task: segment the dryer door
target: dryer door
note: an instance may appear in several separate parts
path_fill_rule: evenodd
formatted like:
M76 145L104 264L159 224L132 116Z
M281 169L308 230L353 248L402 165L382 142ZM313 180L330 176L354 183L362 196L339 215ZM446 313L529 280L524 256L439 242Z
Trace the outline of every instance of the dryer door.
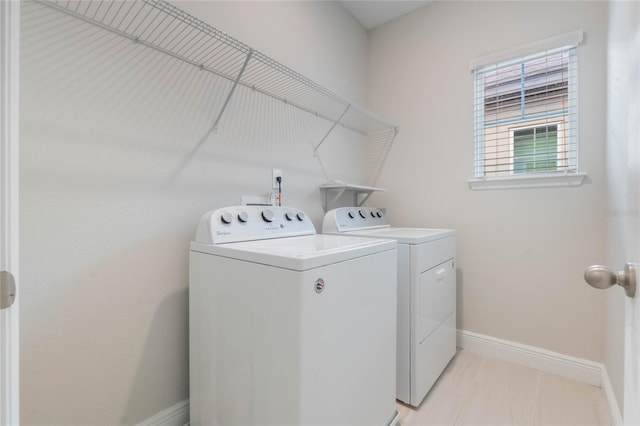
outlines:
M411 400L410 404L417 407L422 401L455 353L456 344L455 317L456 284L454 259L450 259L420 274L417 286L416 314L414 318L416 322L416 333L413 341Z
M418 304L417 329L417 340L420 344L431 335L435 330L455 309L455 269L453 260L449 260L439 265L426 271L421 274L418 289L418 296L419 300Z

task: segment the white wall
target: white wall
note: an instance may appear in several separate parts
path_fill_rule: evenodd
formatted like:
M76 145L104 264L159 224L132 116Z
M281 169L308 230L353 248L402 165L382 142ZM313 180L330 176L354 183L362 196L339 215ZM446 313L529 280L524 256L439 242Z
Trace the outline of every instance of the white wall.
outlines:
M318 185L326 180L309 148L328 126L273 101L255 98L248 90L239 90L216 133L206 140L191 161L189 155L212 123L227 87L174 60L29 3L23 5L21 116L21 364L21 416L23 424L129 424L138 422L188 397L187 287L188 248L200 216L210 209L240 203L240 196L269 193L272 167L284 169L284 203L304 208L318 226L323 216ZM366 97L367 32L345 11L334 2L181 2L178 6L335 91L361 102ZM330 146L324 162L359 164L358 150L345 150L344 159ZM351 175L360 168L337 169Z
M604 259L604 199L605 79L607 2L534 2L436 1L416 12L402 17L370 32L369 69L369 108L399 125L400 131L378 184L389 191L375 195L370 204L388 207L392 223L408 226L456 228L458 235L458 328L596 361L603 360L603 293L588 287L582 277L585 268ZM473 77L468 68L472 58L575 30L585 30L587 40L579 50L580 169L590 174L588 182L579 188L487 191L470 191L466 181L473 176Z
M606 152L607 188L607 242L607 266L620 270L626 262L639 262L639 241L640 208L638 181L638 169L640 162L638 147L639 93L640 65L638 64L640 39L640 4L632 1L609 2L609 32L607 62L607 129ZM607 291L605 315L604 361L621 414L625 411L624 379L625 375L625 332L630 336L635 327L625 322L625 311L629 311L625 305L633 303L625 295L620 287ZM633 369L626 373L627 378L633 377ZM632 424L629 418L625 418L627 424Z

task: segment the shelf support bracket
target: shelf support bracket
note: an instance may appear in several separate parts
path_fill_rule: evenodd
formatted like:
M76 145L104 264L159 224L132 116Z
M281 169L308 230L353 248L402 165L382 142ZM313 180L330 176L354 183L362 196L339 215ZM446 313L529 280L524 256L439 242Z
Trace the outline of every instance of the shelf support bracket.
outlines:
M348 104L347 106L340 116L333 124L331 127L320 141L316 147L314 149L314 155L316 155L318 149L324 142L331 133L338 123L340 123L342 119L351 107L351 104Z
M358 207L362 206L372 194L372 192L365 193L365 195L358 203L357 198L358 194L356 194L356 203Z
M172 182L184 168L188 164L208 138L216 129L231 99L250 60L254 51L252 48L247 55L242 67L234 81L233 85L227 96L223 105L213 125L203 136L185 159L181 163L170 179Z
M254 51L252 48L247 55L242 67L233 83L232 87L228 94L222 107L213 125L206 135L204 139L217 129L217 127L231 99L250 60L253 55Z
M333 190L328 189L326 190L324 199L323 206L325 213L328 209L328 207L334 205L336 202L342 195L346 190L346 188L341 188ZM332 200L330 202L329 199L329 191L334 191L336 192Z

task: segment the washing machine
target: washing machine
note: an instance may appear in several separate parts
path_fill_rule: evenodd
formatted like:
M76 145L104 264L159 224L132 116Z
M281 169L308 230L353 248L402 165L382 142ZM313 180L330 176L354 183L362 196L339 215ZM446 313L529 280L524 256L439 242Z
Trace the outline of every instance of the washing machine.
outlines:
M398 414L395 407L396 277L397 243L389 240L318 234L308 217L302 210L286 207L232 206L209 212L199 222L195 240L191 243L189 289L190 405L191 425L389 425L398 423Z
M417 408L455 354L456 350L456 298L455 231L447 229L405 228L390 226L382 209L367 207L343 207L326 212L323 222L323 233L394 240L398 242L397 273L398 288L397 305L397 376L396 399Z

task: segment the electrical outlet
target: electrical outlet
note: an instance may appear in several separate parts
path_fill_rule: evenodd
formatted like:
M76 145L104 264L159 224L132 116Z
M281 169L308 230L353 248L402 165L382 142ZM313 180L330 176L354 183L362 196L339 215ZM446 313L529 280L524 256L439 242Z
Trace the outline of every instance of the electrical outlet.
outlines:
M275 167L272 171L272 189L278 189L279 187L277 180L277 179L279 176L282 181L283 174L281 169L275 169Z

